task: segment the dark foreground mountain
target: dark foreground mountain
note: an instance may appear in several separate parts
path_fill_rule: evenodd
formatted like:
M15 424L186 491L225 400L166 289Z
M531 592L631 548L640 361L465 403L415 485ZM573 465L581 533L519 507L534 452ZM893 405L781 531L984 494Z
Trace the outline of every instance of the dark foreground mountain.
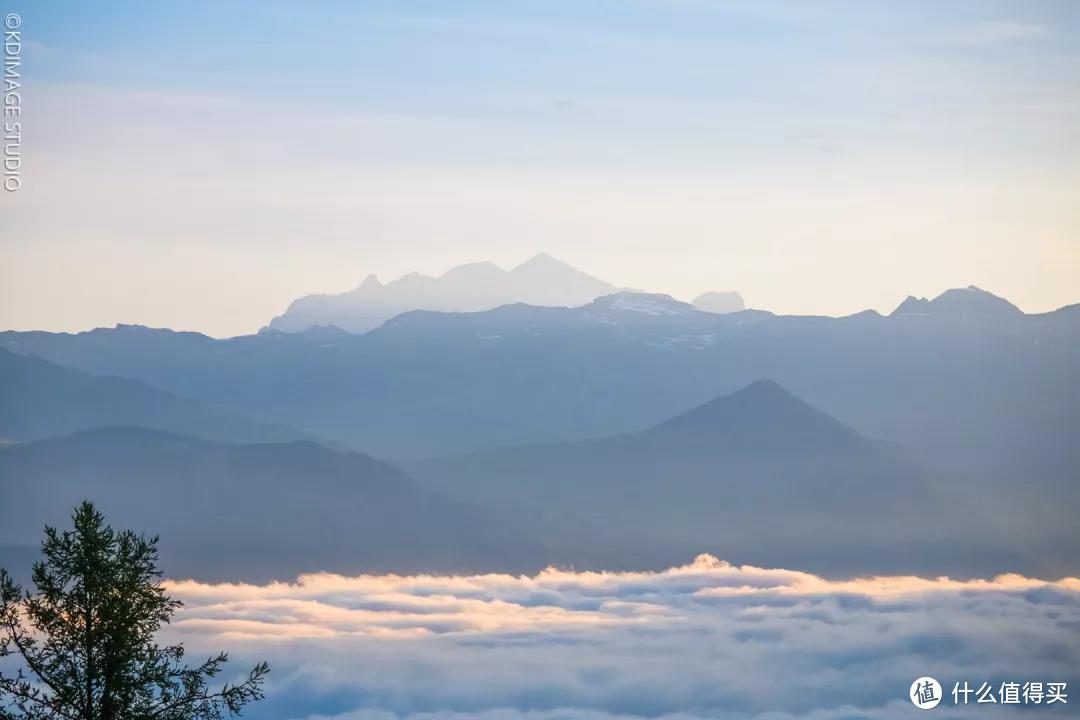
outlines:
M0 348L0 441L19 442L69 434L81 430L110 425L135 425L235 442L264 442L300 439L302 434L286 427L254 422L235 415L214 411L199 403L155 388L141 381L119 377L95 376L82 371L59 366L36 357L15 354Z
M139 428L106 428L0 450L0 544L11 554L36 542L43 524L63 525L73 506L83 499L91 499L119 525L161 534L164 568L170 576L220 580L292 579L299 572L325 570L347 573L501 570L523 571L542 567L546 559L536 544L483 511L472 509L421 487L399 470L359 453L337 453L310 441L272 444L229 445Z
M354 290L334 295L310 295L294 301L284 313L270 321L269 329L290 332L301 331L313 326L334 325L350 332L361 333L373 329L392 317L411 310L466 311L487 310L501 305L520 302L548 306L573 306L585 304L597 297L615 291L614 286L586 274L557 259L543 253L507 271L485 261L456 267L437 277L413 273L383 285L374 275L370 275Z
M559 551L566 562L604 567L664 566L695 550L769 567L781 560L820 572L971 572L974 565L989 568L1031 563L1013 557L981 532L975 536L955 499L940 494L927 477L902 451L866 438L801 401L772 381L759 381L731 395L721 397L642 432L580 442L520 447L420 462L407 466L421 482L463 501L483 505Z

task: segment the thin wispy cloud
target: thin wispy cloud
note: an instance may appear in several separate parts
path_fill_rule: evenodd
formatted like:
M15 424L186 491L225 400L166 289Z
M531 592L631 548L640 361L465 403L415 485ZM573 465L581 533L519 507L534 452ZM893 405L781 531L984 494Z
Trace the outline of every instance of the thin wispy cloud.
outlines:
M1035 23L1027 23L1008 20L977 23L963 28L956 29L944 34L943 38L946 43L961 46L984 47L1030 41L1043 37L1047 34L1047 28L1043 25Z

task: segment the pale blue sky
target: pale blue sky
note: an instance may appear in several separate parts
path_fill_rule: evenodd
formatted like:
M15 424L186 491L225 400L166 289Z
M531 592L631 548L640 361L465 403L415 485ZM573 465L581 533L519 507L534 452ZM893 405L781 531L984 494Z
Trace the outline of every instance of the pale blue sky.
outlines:
M24 188L0 198L0 327L74 329L125 322L196 329L219 335L254 331L299 294L348 290L370 271L386 279L414 270L436 273L463 262L486 258L508 267L543 249L612 282L689 297L707 289L738 289L753 306L784 312L843 314L868 307L889 310L906 294L935 294L950 286L979 284L1037 312L1080 299L1080 2L781 2L705 0L625 0L558 2L94 3L9 0L2 10L22 13L24 46Z

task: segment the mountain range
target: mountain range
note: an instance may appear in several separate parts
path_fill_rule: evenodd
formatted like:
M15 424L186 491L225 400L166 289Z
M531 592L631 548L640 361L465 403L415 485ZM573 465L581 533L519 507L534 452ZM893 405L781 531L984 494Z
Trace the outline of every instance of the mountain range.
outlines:
M617 291L616 286L591 276L544 252L507 271L489 262L477 262L456 267L437 277L412 273L383 285L375 275L368 275L358 287L345 293L309 295L294 301L283 314L273 318L265 329L286 332L300 332L316 326L332 326L353 333L367 332L393 317L412 310L463 312L489 310L502 305L520 303L541 306L578 306ZM699 296L693 303L701 309L719 313L738 311L745 308L742 298L737 292L710 292Z
M220 411L286 427L384 457L407 458L451 454L501 445L570 440L637 430L762 377L770 377L824 411L869 434L905 444L929 463L960 471L1029 473L1033 463L1045 470L1077 466L1069 428L1076 427L1080 405L1080 305L1028 316L986 291L967 289L946 292L915 313L898 312L886 317L869 311L842 318L773 315L756 309L717 316L659 294L615 293L575 308L510 305L476 313L408 312L361 336L323 327L293 334L271 332L222 340L194 334L127 326L75 334L0 332L0 347L92 373L133 378Z
M582 272L545 253L541 253L507 272L487 261L458 266L437 277L413 273L383 285L375 275L369 275L355 290L333 295L310 295L294 301L284 313L272 319L267 329L289 332L302 331L314 325L332 325L353 333L362 333L377 327L390 318L410 310L467 311L487 310L505 304L520 302L537 305L565 306L580 305L615 291L615 287Z
M424 461L452 469L463 455L497 465L509 447L547 447L550 460L531 453L527 477L559 467L557 457L579 455L579 442L624 443L710 398L724 397L765 376L881 447L900 446L933 490L934 503L960 509L934 527L962 524L967 516L983 518L983 528L1004 538L1024 538L1025 555L1012 568L1074 567L1080 542L1072 520L1080 509L1080 445L1074 439L1080 411L1080 305L1032 316L992 293L971 287L950 290L933 299L907 299L888 317L869 311L841 318L775 315L757 309L716 315L664 295L617 291L573 308L511 304L480 312L409 311L360 336L328 325L219 340L196 334L129 326L73 334L0 332L8 362L76 374L76 386L118 387L116 397L42 389L53 380L21 380L10 374L6 392L17 400L0 406L3 432L18 441L74 430L92 423L134 423L230 443L260 438L266 427L320 439L333 447L359 450L415 472L423 483L468 503L480 496L454 493ZM689 453L703 483L702 465L731 463L730 458ZM656 538L656 557L682 545L684 537ZM245 424L243 433L215 427L210 416ZM146 411L180 402L193 416L175 409ZM31 413L34 403L64 410ZM600 467L622 467L606 458ZM476 483L490 476L477 469Z

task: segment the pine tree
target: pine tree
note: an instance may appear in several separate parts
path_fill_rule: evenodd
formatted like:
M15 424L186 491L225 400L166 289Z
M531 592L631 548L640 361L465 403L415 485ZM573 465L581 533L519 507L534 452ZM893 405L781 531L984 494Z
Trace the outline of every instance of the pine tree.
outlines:
M9 668L0 674L0 720L214 720L238 714L245 705L263 697L262 686L269 669L265 662L256 665L242 682L208 687L229 659L225 652L194 666L183 665L183 645L160 647L153 638L183 604L166 596L158 566L157 537L148 539L129 531L115 532L91 503L84 502L73 513L74 530L62 532L47 526L42 546L43 560L35 563L31 576L37 593L24 592L5 570L0 570L0 668Z

